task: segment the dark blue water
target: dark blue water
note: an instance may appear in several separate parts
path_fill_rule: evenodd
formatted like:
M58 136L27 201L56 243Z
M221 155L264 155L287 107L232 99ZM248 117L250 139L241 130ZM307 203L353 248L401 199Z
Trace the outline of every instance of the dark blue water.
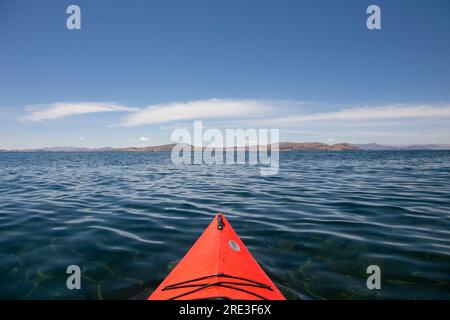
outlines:
M216 212L224 212L251 252L289 299L361 299L384 298L415 299L450 299L450 151L386 151L358 152L282 152L280 173L276 176L260 177L258 167L246 165L196 165L174 166L167 153L0 153L0 298L31 299L92 299L143 298L151 292L194 242ZM66 287L66 267L74 263L82 268L82 289L70 291ZM382 273L382 290L368 290L366 286L366 267L374 264L379 265Z

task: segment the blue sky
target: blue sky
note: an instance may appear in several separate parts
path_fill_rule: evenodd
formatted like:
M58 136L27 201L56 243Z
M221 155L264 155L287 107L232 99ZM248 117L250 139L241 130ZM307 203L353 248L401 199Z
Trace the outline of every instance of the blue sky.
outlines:
M1 0L0 5L0 149L24 148L63 145L88 146L136 146L168 143L173 129L181 126L190 127L194 120L203 120L209 127L280 127L282 141L294 141L407 143L450 143L450 3L446 1L367 1L357 0L335 1L240 0L144 1L45 1ZM366 9L371 3L381 6L382 29L370 31L366 28ZM75 3L81 7L82 29L69 31L66 27L66 7Z

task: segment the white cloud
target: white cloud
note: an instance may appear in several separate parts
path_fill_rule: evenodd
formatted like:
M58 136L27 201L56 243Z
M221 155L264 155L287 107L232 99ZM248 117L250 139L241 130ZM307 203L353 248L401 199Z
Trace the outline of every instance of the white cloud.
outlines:
M28 108L29 114L19 119L22 121L29 122L37 122L47 120L58 119L71 116L84 114L104 112L127 112L136 111L136 108L132 108L118 104L112 103L81 102L58 102L48 105L32 106Z
M317 113L304 115L297 115L269 120L273 123L284 124L290 124L310 122L327 121L364 121L388 119L399 119L442 118L450 118L450 106L442 106L442 107L423 105L388 105L390 106L367 107L346 108L338 111Z
M138 126L148 124L166 123L175 121L199 119L199 120L215 118L220 119L224 119L250 117L258 117L262 115L266 115L273 110L273 105L267 102L250 100L232 100L213 99L209 100L204 100L185 102L177 102L166 104L154 105L147 107L129 115L122 120L121 126Z
M35 122L50 119L57 119L74 115L105 112L130 112L119 120L118 126L127 127L136 127L141 125L154 124L161 130L172 130L182 125L189 125L194 120L213 120L216 127L223 128L239 127L243 128L256 127L269 127L282 129L286 138L295 141L301 137L302 141L308 141L319 140L324 142L349 141L374 141L386 143L390 137L395 136L406 141L422 141L425 137L430 141L443 141L447 143L450 136L448 129L448 124L450 120L450 105L436 105L428 104L420 105L396 104L379 106L341 107L307 102L291 101L222 99L203 100L152 105L144 108L134 108L114 103L95 103L83 102L77 103L63 102L42 106L35 106L30 109L28 115L20 120ZM147 137L138 135L136 129L131 129L135 140L144 143L151 140ZM422 135L423 130L431 130L426 135ZM383 141L378 140L385 137Z
M329 112L310 112L303 114L297 113L308 109L304 102L288 101L269 101L226 99L203 100L152 105L144 108L134 108L114 103L88 102L58 102L48 105L32 106L28 108L29 113L19 120L30 122L38 122L44 120L57 119L76 115L105 112L131 112L127 116L121 119L120 126L130 127L151 124L160 124L186 120L207 119L227 120L235 119L243 123L255 120L261 123L283 125L330 121L336 122L349 121L387 120L431 118L450 118L450 105L441 106L425 105L392 105L372 107L351 107ZM274 114L279 114L278 118L274 118Z

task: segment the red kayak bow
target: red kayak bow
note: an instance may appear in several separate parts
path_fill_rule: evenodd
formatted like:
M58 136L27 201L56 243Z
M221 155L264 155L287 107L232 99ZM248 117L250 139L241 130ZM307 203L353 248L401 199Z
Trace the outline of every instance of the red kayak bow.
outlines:
M219 213L183 258L158 287L147 299L152 300L167 300L216 299L269 300L285 300L285 298L255 260L223 215Z

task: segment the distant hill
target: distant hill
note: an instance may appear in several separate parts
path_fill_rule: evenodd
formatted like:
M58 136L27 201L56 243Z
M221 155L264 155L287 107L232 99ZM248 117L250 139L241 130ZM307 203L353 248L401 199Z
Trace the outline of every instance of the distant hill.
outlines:
M107 147L101 148L93 148L77 147L64 146L60 147L49 147L34 149L9 150L15 152L100 152L111 151L114 149L112 148Z
M415 145L409 145L401 147L400 148L400 149L413 150L450 150L450 144L419 144Z
M426 144L404 145L384 145L375 143L363 144L355 144L345 143L329 144L318 142L307 142L303 143L293 142L279 142L279 151L344 151L365 150L369 151L394 150L450 150L450 144ZM58 147L50 147L34 149L12 150L0 150L0 152L4 152L8 151L15 152L171 152L176 143L162 145L142 147L135 147L113 148L109 147L97 148L75 147L68 146ZM233 149L240 151L248 150L250 147L236 147L234 148L229 148L226 150ZM201 148L190 146L192 150L199 151ZM184 146L189 147L189 145Z
M117 148L113 149L110 151L121 152L170 152L176 144L172 143L174 144L168 144L156 146L141 147L137 147Z
M450 144L426 144L404 145L384 145L375 143L371 143L369 144L354 144L354 146L362 150L372 150L376 151L379 150L450 150Z
M301 143L283 142L279 144L279 151L292 151L325 150L331 151L350 150L355 150L359 148L347 143L344 143L329 145L322 143ZM111 150L118 152L170 152L176 144L166 144L166 145L143 147L118 148ZM238 151L248 151L249 147L237 147L233 148L227 148L222 150L227 150L234 149ZM201 148L190 146L192 150L199 151ZM189 144L184 146L189 148ZM203 149L213 149L204 147Z
M34 149L14 150L9 151L24 152L170 152L176 144L166 144L157 146L137 147L113 148L108 147L102 148L96 148L74 147L67 146L61 147L50 147ZM356 150L359 148L348 143L342 143L330 145L318 142L305 143L281 142L279 145L279 151L309 151L318 150L333 151ZM248 150L249 147L236 147L234 148L227 148L227 150L232 149L239 151ZM201 148L190 146L194 150L198 151ZM267 148L271 148L270 144ZM189 144L184 146L189 147Z
M374 151L381 150L394 150L398 149L398 148L391 146L383 145L375 143L370 143L368 144L354 144L354 146L362 150L376 150Z
M348 143L341 143L329 145L324 143L317 142L307 143L300 143L284 142L280 142L279 145L279 151L311 151L315 150L332 151L337 151L356 150L360 148Z

